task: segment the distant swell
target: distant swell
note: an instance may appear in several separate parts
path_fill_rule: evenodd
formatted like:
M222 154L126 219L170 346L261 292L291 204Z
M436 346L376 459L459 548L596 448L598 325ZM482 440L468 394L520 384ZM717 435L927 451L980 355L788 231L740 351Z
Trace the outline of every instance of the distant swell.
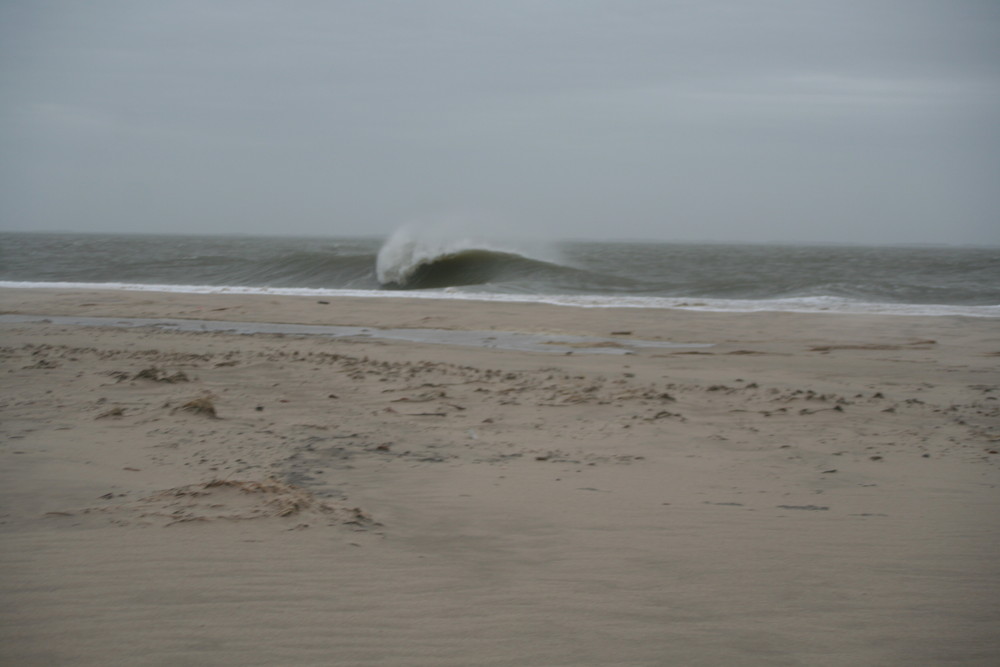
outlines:
M239 281L237 284L283 286L331 287L372 289L376 287L374 279L372 265L374 258L372 254L334 254L327 252L298 252L255 261L248 261L239 268L240 272L230 271L230 279Z

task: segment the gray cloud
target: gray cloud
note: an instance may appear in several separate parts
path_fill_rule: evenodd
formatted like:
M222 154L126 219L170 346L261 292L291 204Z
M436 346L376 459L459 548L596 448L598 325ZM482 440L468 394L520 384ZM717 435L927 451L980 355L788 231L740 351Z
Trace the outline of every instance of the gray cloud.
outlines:
M1000 7L992 2L918 0L706 2L555 0L484 3L433 0L426 2L69 2L5 3L0 10L0 225L7 229L345 234L384 234L409 220L467 212L519 229L565 237L630 237L680 240L1000 243L999 205Z

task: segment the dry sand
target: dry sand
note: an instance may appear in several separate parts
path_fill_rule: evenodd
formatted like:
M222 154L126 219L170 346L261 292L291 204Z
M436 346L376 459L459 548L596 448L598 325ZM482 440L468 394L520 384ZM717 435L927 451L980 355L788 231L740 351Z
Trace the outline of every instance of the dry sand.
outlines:
M12 665L994 665L1000 663L1000 454L1000 321L993 319L596 309L452 301L165 294L35 290L0 290L5 314L142 317L534 332L606 336L628 355L534 352L384 340L72 326L42 322L0 325L3 360L0 547L0 663ZM713 344L704 349L631 348L639 339Z

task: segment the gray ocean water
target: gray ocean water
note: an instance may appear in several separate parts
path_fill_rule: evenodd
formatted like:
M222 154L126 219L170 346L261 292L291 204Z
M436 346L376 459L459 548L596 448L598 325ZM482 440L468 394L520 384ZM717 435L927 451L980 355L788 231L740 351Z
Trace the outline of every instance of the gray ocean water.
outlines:
M385 238L301 238L0 233L0 284L23 287L52 285L188 291L225 291L315 294L356 294L554 302L582 306L683 307L716 310L784 310L1000 316L1000 247L896 247L691 244L687 243L589 242L510 243L401 234Z

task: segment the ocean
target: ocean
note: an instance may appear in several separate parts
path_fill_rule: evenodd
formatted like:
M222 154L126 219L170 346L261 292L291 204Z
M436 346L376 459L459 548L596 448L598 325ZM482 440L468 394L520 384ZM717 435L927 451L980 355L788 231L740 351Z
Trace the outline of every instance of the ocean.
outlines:
M541 302L580 307L637 307L729 311L775 311L954 315L1000 317L1000 247L895 246L887 247L817 245L672 243L660 242L517 242L435 235L403 230L386 238L123 235L0 232L0 287L59 287L211 293L257 293L323 296L381 296Z

